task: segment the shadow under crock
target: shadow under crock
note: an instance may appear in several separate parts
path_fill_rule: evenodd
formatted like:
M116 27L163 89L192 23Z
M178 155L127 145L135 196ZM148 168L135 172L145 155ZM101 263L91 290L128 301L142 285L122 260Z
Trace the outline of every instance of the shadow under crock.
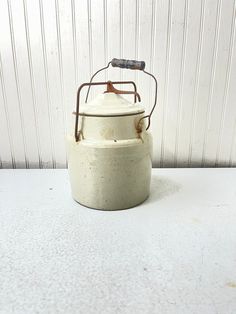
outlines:
M146 201L146 203L149 203L157 201L172 195L176 193L181 190L181 185L178 183L169 179L169 178L156 175L158 176L152 176L150 192L150 196L149 197Z

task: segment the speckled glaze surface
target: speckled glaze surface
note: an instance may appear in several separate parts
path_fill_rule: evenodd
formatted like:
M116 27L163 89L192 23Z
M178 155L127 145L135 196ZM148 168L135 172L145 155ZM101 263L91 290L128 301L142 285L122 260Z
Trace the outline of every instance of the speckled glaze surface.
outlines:
M73 198L81 204L92 208L104 210L118 210L133 207L143 202L149 195L151 175L152 159L152 138L149 132L146 132L144 122L142 125L142 133L137 133L137 125L143 113L136 112L137 114L119 117L115 116L103 117L82 116L80 120L79 130L82 132L80 141L76 142L74 136L67 136L68 164L72 193Z

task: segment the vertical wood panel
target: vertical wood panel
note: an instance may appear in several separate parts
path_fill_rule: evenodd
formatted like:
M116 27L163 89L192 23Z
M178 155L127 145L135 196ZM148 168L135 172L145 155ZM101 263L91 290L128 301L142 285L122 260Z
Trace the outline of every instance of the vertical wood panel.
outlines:
M145 60L147 70L155 74L158 79L158 104L153 116L151 127L154 143L154 166L175 166L180 167L195 166L234 166L236 162L236 95L235 91L236 77L236 54L235 50L236 0L146 0L79 0L21 0L2 0L0 15L0 167L65 167L67 162L64 139L66 134L73 131L74 118L71 114L75 107L76 90L80 84L89 80L93 72L105 65L112 57ZM153 104L153 85L152 80L139 71L122 70L112 68L98 76L96 80L113 79L135 80L145 107L148 112ZM90 97L100 92L101 88L92 90Z
M5 85L3 73L2 64L1 53L0 55L0 70L1 92L1 100L2 106L0 106L0 115L2 119L1 118L0 129L0 144L1 142L0 150L1 154L0 159L0 164L1 168L6 168L4 167L11 168L15 168L15 158L13 148L11 129L10 130L9 119L8 106L6 96Z
M217 40L218 44L218 48L214 47L216 51L217 49L215 67L214 83L212 88L211 105L209 109L207 125L205 129L205 137L206 137L204 150L203 151L203 162L205 167L211 165L214 160L217 162L217 158L219 147L220 135L223 125L223 121L225 113L225 106L226 104L225 99L228 93L228 89L230 66L230 38L234 1L228 1L228 6L222 6L221 12L218 14L217 19L219 19L219 34ZM216 31L218 29L216 26Z
M170 63L171 42L171 38L172 20L172 13L173 7L172 0L169 0L168 7L167 37L166 47L165 56L165 73L163 78L164 80L164 94L163 103L164 109L163 107L162 124L162 131L161 144L161 148L160 165L163 167L165 160L164 161L165 144L166 119L167 120L166 114L168 102L168 96L169 96L168 92Z
M123 46L122 56L123 58L128 59L132 57L134 58L136 53L136 45L135 47L136 41L136 5L137 1L135 0L131 0L129 4L132 9L133 10L127 10L125 2L123 2L123 12L122 10L123 16L123 43L122 48ZM122 74L124 80L135 80L135 71L131 71L125 70Z
M168 38L168 28L170 17L169 5L169 1L158 0L156 6L156 36L155 53L154 51L155 58L153 61L153 74L157 77L158 83L158 89L157 108L154 114L152 119L151 130L153 134L159 134L154 140L154 144L153 146L155 159L154 160L154 166L158 167L162 165L161 159L163 147L162 141L164 122L165 110L166 106L165 99L165 85L166 63L167 48Z
M25 20L25 7L22 2L16 1L9 1L9 8L12 19L12 42L15 53L15 75L17 87L18 99L21 115L23 138L26 157L26 167L32 168L41 166L41 159L40 144L37 120L37 116L32 89L32 82L31 77L32 73L30 72L28 47L27 42L27 36Z
M232 123L234 128L228 129L228 120L225 119L224 135L226 132L226 136L222 137L222 145L225 141L224 145L228 145L229 149L225 150L225 155L224 155L227 160L226 165L236 166L236 115L235 110L236 110L235 106L236 92L235 85L236 87L236 42L235 38L236 34L236 0L234 6L234 15L232 20L231 33L231 37L232 43L231 41L232 50L231 57L232 55L232 60L229 59L229 65L231 66L229 87L227 102L226 101L228 111L227 112L227 116L230 116ZM220 152L224 152L222 148Z
M28 64L29 70L30 82L29 87L30 85L31 91L28 92L31 93L32 101L32 108L33 112L32 121L34 122L35 132L35 138L34 140L36 144L37 142L38 162L38 167L42 169L42 165L41 144L41 140L39 132L39 128L38 113L37 103L35 93L34 70L33 72L32 58L31 45L29 33L28 13L27 6L27 1L23 0L24 15L24 19L25 33L27 50ZM37 163L35 161L35 167L37 167Z
M76 93L77 85L77 77L74 76L77 71L77 61L76 56L74 59L74 44L76 48L76 42L75 44L74 39L73 24L74 26L73 17L71 3L70 1L57 1L57 6L58 10L57 14L58 26L60 30L58 34L59 43L61 52L60 51L61 65L61 77L63 93L63 103L65 124L66 124L64 132L71 132L72 125L73 121L72 113L75 108Z
M180 129L182 113L183 105L183 91L185 80L185 76L186 54L187 38L188 34L189 16L189 1L185 0L184 8L183 35L181 51L181 56L180 73L179 92L178 94L177 111L176 127L175 142L174 162L175 168L178 164L179 141L180 139Z
M26 158L24 138L22 127L22 119L21 108L19 104L18 94L19 90L16 85L16 80L15 71L16 61L13 53L14 49L14 45L13 40L11 33L12 23L9 18L9 9L8 4L5 0L1 3L0 18L0 26L1 32L5 36L0 36L0 40L1 62L2 60L1 70L2 84L3 94L5 94L5 104L1 102L1 106L6 106L6 114L5 118L7 119L9 127L9 133L11 134L12 142L12 151L14 158L16 167L26 167ZM2 150L6 149L3 146Z
M65 115L62 100L63 102L62 96L60 72L60 55L58 47L58 36L56 15L55 4L54 0L41 1L41 16L42 34L44 38L44 51L46 78L49 101L51 120L51 129L53 141L53 145L55 154L55 167L61 167L65 164L66 156L64 146L65 122Z
M152 2L155 0L140 0L139 26L139 46L138 55L137 59L146 60L146 70L148 71L152 70L150 68L151 45L152 41L151 42L152 26ZM150 78L142 72L138 72L138 87L140 95L142 95L142 100L143 104L148 112L150 108L150 92L149 94L150 88Z
M204 1L189 1L188 8L188 13L186 29L186 38L185 65L182 69L183 82L182 95L182 101L179 114L179 119L176 155L176 165L184 167L189 166L189 159L191 152L191 143L194 124L194 120L196 109L196 97L199 81L199 74L202 45L202 38L204 22L204 14L205 6Z
M224 87L221 117L219 134L217 144L216 161L216 165L227 166L229 163L229 159L231 147L234 144L229 140L224 140L231 138L234 132L234 125L236 121L236 107L234 104L234 100L236 96L232 94L234 91L233 85L235 86L236 82L235 78L235 64L232 62L236 60L233 55L233 50L235 42L236 15L236 2L234 2L234 7L232 11L232 15L231 21L230 33L229 37L230 37L228 44L227 64L226 71L226 77ZM231 14L231 11L228 13Z
M184 33L184 18L185 2L183 1L180 3L173 1L171 11L171 15L170 19L171 27L169 27L170 36L169 43L169 51L167 57L168 66L167 70L168 72L166 75L166 85L165 89L166 95L165 121L163 138L163 145L162 166L172 166L175 162L175 152L176 130L178 126L178 114L179 108L178 103L178 99L180 91L181 75L182 70L181 65L183 45Z
M77 39L76 45L77 49L78 67L78 76L77 87L84 82L89 81L91 72L92 71L91 66L91 60L90 56L91 52L89 45L90 38L89 37L89 28L90 23L88 20L89 16L88 9L88 0L83 0L79 1L75 1L75 20L76 28L75 26L76 34L76 41ZM81 92L81 98L84 99L85 89Z
M55 166L55 156L52 131L51 112L48 90L48 83L46 80L46 64L44 42L44 38L42 34L42 27L40 6L38 0L28 1L25 0L25 24L28 29L27 34L29 61L30 71L32 79L32 92L33 100L35 97L35 104L36 118L38 123L39 141L40 145L41 167L44 168Z
M104 66L106 63L105 57L104 59L106 47L104 34L104 18L103 14L104 14L103 0L99 0L99 1L94 2L91 7L90 17L91 21L91 30L92 54L92 65L91 72L93 73ZM102 91L104 87L93 87L92 90L91 97L93 94L93 96ZM105 72L101 72L97 77L96 80L100 80L104 81L105 79ZM87 81L89 81L90 77L89 78L88 76Z
M108 0L107 3L107 36L108 58L109 62L113 57L118 58L120 58L121 37L120 20L120 0L114 0L110 1ZM121 71L117 68L109 68L108 73L108 77L113 79L114 80L120 80L121 77L120 74Z

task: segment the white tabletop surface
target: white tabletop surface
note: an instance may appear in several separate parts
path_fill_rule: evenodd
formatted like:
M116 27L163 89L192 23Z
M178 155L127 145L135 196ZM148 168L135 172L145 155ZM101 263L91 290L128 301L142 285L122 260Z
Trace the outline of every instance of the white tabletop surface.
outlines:
M71 199L67 170L0 170L0 313L124 313L133 314L150 313L197 314L201 313L236 314L236 169L155 169L153 173L151 194L148 200L140 206L127 210L112 212L99 211L82 207Z

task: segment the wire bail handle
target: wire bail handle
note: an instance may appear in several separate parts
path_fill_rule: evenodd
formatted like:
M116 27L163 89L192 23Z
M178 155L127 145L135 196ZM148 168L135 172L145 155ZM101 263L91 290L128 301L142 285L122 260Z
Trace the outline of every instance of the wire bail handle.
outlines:
M79 105L79 98L82 87L87 86L88 86L88 88L86 96L85 103L87 103L88 98L91 86L94 85L98 85L109 84L110 81L106 82L96 83L92 83L93 80L96 75L100 72L106 69L111 65L114 67L118 67L124 69L139 70L150 76L154 79L155 85L155 89L154 104L149 114L139 119L138 126L137 128L141 130L140 124L143 119L148 118L148 124L146 128L146 130L148 130L150 126L151 121L151 117L156 106L157 98L157 92L158 84L156 79L154 75L144 70L145 68L145 62L143 61L120 59L113 58L106 66L100 69L93 74L91 78L89 83L86 83L82 84L78 90L77 95L77 104L76 111L75 134L75 138L76 142L79 141L80 135L80 131L78 135L78 127ZM127 83L132 84L134 85L134 89L135 101L136 103L136 99L137 93L136 86L134 82L126 82ZM124 82L110 82L113 84L121 84L126 83Z

